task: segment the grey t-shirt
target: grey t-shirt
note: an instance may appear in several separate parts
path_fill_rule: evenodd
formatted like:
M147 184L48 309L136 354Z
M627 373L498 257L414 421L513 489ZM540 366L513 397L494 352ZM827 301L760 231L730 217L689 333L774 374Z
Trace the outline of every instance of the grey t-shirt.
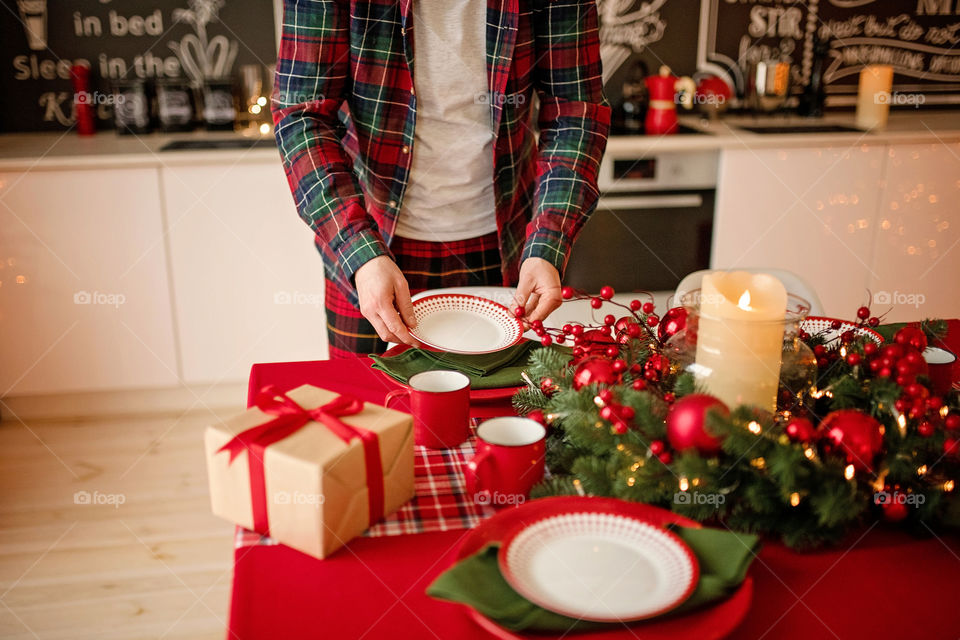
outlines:
M414 65L414 86L417 99L415 134L410 178L402 200L395 234L402 237L428 241L452 241L481 236L496 230L493 173L494 151L486 63L486 0L420 0L413 3Z

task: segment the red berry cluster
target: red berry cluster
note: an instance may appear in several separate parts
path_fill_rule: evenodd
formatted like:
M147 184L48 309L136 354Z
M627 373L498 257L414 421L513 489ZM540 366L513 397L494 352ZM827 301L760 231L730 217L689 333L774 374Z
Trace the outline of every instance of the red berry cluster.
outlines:
M601 406L600 413L601 418L611 423L613 428L614 432L621 435L627 432L629 425L635 417L635 412L632 407L623 405L616 402L613 391L609 389L601 389L595 399L596 403Z
M605 304L617 306L630 313L618 319L612 314L607 314L603 319L603 323L595 325L566 324L560 329L545 328L541 320L530 321L529 326L540 339L543 345L572 343L574 347L574 362L588 356L599 355L614 359L619 353L618 344L626 344L629 340L644 337L655 338L654 328L659 324L659 317L653 313L655 307L652 301L632 300L628 306L613 301L615 290L609 286L602 287L598 296L590 296L565 285L561 291L564 300L589 300L592 308L598 310ZM516 318L523 318L525 314L523 307L517 306L513 311Z

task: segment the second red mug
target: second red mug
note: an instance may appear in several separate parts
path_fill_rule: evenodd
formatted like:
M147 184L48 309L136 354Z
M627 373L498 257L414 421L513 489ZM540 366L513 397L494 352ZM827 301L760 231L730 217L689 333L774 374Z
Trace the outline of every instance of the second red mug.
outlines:
M420 372L410 377L407 383L407 388L393 391L386 396L384 405L389 407L391 402L401 397L409 396L409 408L414 420L414 438L415 444L431 448L452 448L458 446L467 440L470 434L469 417L470 382L467 376L457 371L441 370Z
M544 474L545 439L546 431L541 424L531 419L518 417L499 417L484 421L477 429L476 455L468 462L466 472L467 490L477 504L488 504L494 507L503 507L521 504L525 501L533 486L541 480Z

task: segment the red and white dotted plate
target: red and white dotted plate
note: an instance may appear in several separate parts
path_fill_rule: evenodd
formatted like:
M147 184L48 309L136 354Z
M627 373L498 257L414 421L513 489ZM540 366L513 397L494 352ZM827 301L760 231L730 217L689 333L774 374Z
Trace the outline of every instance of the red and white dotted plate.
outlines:
M503 305L481 297L461 294L436 294L414 301L413 306L418 326L410 333L424 345L452 353L473 354L490 353L502 350L521 342L524 329L521 322Z
M883 337L875 331L867 327L862 327L847 321L831 318L815 316L810 316L801 321L800 328L807 333L812 335L822 333L828 345L840 339L841 334L847 331L854 331L856 337L868 339L879 345L884 342ZM840 329L832 329L834 322L840 322Z
M498 557L503 576L518 593L546 609L579 619L607 622L635 621L659 615L676 607L689 597L697 584L699 573L698 562L690 548L675 534L642 519L617 513L575 512L548 517L515 530L502 544Z

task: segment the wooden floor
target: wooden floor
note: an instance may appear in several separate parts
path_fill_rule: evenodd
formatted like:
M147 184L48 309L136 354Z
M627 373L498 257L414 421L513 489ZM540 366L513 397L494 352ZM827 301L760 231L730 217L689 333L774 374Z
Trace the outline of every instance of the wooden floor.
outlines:
M231 577L233 526L210 515L202 442L203 427L219 418L207 411L181 415L59 422L22 423L8 418L0 426L0 638L96 640L224 638Z

